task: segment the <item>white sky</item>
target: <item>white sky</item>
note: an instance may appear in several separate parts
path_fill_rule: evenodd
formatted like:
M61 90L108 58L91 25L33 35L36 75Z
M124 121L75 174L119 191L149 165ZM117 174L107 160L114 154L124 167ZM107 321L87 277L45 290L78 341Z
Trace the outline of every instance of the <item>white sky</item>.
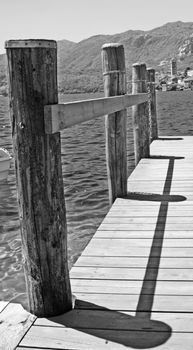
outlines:
M101 34L114 34L123 32L132 29L149 30L169 22L180 20L186 22L193 22L193 0L0 0L0 53L4 53L4 41L12 39L52 39L56 40L65 39L77 42L94 35Z

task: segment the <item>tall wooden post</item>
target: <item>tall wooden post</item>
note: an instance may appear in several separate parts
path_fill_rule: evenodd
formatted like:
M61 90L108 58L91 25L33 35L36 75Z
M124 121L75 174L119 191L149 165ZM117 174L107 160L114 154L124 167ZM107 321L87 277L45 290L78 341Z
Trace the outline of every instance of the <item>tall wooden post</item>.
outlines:
M148 102L146 102L141 104L133 106L132 109L133 120L134 138L135 163L137 165L141 158L145 158L149 157L150 153L149 142L150 137L149 132L149 113ZM147 73L146 66L143 62L142 64L137 63L133 64L132 71L132 94L139 93L147 93Z
M127 169L126 136L127 130L126 120L127 114L126 109L106 116L105 122L106 136L106 153L107 167L109 191L110 206L118 196L125 196L127 193ZM126 92L126 79L125 64L124 47L120 44L111 43L103 45L102 50L102 58L104 82L104 87L105 97L120 95L124 95Z
M15 155L16 171L22 244L24 268L29 302L29 311L38 316L52 316L63 313L72 307L67 256L67 235L65 205L63 186L61 160L61 147L60 134L46 135L44 129L44 105L58 103L57 84L57 49L55 41L41 40L9 40L5 45L7 52L10 87L10 103L14 151Z
M158 127L157 118L156 103L156 99L155 80L155 69L151 68L148 68L147 71L147 78L148 82L149 92L151 96L150 107L151 112L150 115L151 120L150 121L150 140L152 141L158 138Z

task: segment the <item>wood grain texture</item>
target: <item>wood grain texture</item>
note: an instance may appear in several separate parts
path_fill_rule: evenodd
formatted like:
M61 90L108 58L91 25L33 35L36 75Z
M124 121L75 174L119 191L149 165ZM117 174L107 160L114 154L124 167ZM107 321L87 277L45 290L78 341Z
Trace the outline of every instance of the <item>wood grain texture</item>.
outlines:
M15 156L18 195L23 251L23 257L29 303L29 310L37 315L54 315L71 308L71 296L67 258L67 238L65 206L62 175L61 156L61 143L59 133L52 135L46 135L44 129L44 105L58 103L57 88L57 61L56 48L53 48L52 41L50 47L44 47L44 40L42 47L37 46L22 48L11 46L7 48L7 54L9 70L10 92L10 103L14 152Z
M135 161L136 166L142 157L149 157L150 153L150 147L149 149L150 139L149 116L149 111L148 102L138 105L132 107L133 128L134 136L134 141ZM141 93L147 93L147 88L146 84L147 80L147 76L146 65L143 63L139 64L134 64L132 67L132 94Z
M41 40L35 39L30 39L26 40L9 40L5 42L5 47L6 49L15 48L36 48L52 48L56 49L57 48L57 44L55 40L51 40L43 39L45 40L39 39Z
M151 118L150 123L150 140L152 141L158 138L158 122L157 118L156 101L155 79L155 69L151 68L147 68L147 73L148 89L148 93L149 93L151 97L150 104L149 109L150 107L150 113L149 117Z
M127 116L126 109L120 111L106 116L105 122L106 144L106 154L107 170L110 206L118 196L125 196L127 192L127 153L126 149L127 133L127 127L126 120ZM126 80L124 48L123 45L112 45L106 45L102 47L102 60L104 80L104 89L105 97L120 95L126 95Z

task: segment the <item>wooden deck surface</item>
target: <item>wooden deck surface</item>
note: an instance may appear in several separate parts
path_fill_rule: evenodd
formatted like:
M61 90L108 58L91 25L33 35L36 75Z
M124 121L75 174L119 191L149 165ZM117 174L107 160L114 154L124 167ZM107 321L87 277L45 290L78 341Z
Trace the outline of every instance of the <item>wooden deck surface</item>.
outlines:
M142 159L131 175L128 180L128 197L123 199L117 199L90 242L74 266L71 271L71 280L72 290L75 297L75 309L64 315L50 319L31 319L28 323L29 330L19 343L16 350L65 349L133 349L192 350L193 345L193 136L183 136L181 137L163 137L151 144L151 159ZM0 321L9 305L3 304Z

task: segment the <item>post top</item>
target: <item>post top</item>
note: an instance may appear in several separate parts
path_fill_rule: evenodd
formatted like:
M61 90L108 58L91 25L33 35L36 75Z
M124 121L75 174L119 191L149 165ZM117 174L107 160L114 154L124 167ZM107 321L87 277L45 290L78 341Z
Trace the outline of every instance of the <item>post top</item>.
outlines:
M139 66L140 66L140 63L138 62L135 63L134 64L133 62L132 67Z
M137 66L145 66L147 65L143 62L138 62L131 65L134 67Z
M147 70L150 71L155 71L155 69L151 67L148 67Z
M102 47L102 49L113 47L118 47L116 48L123 46L123 44L117 43L106 43L108 44L104 44Z
M57 44L55 40L39 39L22 39L20 40L9 40L5 42L5 48L38 48L36 47L43 48L57 48Z

